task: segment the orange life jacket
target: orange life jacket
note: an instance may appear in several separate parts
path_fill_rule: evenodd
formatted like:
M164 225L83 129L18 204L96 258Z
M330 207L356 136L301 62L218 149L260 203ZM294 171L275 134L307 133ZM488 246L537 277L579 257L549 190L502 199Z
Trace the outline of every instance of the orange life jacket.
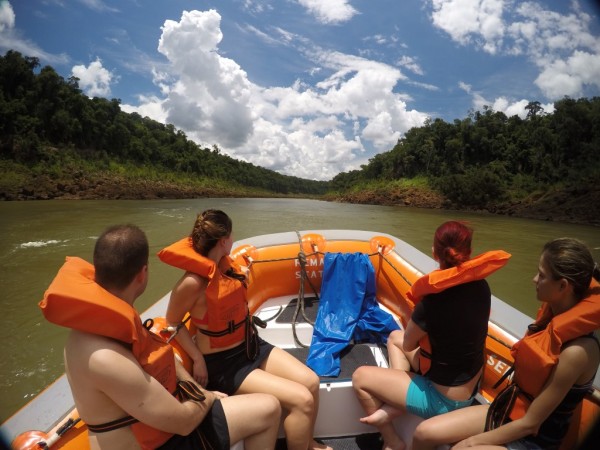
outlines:
M421 301L423 297L430 294L439 293L451 287L485 278L504 266L512 255L502 250L495 250L486 252L467 261L458 266L446 269L441 269L435 270L421 277L415 281L407 295L415 305ZM420 347L419 356L419 369L422 374L426 374L429 370L431 366L431 344L427 335L418 342Z
M247 321L249 314L246 296L246 286L239 280L224 274L230 269L239 273L239 268L230 257L226 256L222 258L218 265L213 261L201 255L194 250L189 237L180 240L162 250L157 254L160 260L170 265L196 274L208 280L205 294L208 323L206 328L197 328L200 332L209 336L211 348L223 348L242 341L246 338Z
M93 265L78 257L67 257L66 261L50 285L39 305L46 319L55 324L80 331L112 338L131 346L133 355L147 373L156 379L172 394L176 391L177 383L174 353L170 345L166 344L162 338L151 333L143 326L140 316L132 306L104 289L94 281L95 271ZM143 449L153 449L165 443L173 434L158 430L142 423L138 422L130 426L138 442Z
M552 318L549 305L545 302L537 313L536 323L542 326L547 323L546 327L540 331L528 333L525 337L513 345L511 352L514 359L514 380L521 389L532 397L537 397L557 364L563 344L571 340L588 334L600 328L600 284L593 279L585 297L570 309Z

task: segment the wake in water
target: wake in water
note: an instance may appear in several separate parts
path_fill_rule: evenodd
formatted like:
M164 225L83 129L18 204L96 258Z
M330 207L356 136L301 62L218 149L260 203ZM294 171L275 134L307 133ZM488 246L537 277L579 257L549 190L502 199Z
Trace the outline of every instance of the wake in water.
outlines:
M70 240L48 240L44 241L32 241L20 244L17 248L36 248L43 247L51 245L59 244L68 242Z

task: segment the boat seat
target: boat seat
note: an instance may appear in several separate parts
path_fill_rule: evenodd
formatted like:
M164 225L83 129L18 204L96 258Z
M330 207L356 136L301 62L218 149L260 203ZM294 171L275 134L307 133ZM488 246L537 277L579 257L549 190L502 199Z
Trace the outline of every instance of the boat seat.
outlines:
M377 366L377 362L374 356L370 345L366 344L353 344L346 348L341 354L341 369L338 377L332 377L324 376L320 377L321 382L331 383L336 382L351 381L353 372L359 367L364 365ZM305 364L309 352L309 348L285 348L284 350Z

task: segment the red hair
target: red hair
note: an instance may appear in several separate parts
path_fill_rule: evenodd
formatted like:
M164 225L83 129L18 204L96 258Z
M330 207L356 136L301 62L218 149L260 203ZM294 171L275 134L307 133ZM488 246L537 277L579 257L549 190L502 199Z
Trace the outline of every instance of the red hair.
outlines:
M435 233L433 247L435 255L440 263L440 268L445 269L457 266L470 259L471 251L471 245L473 230L464 223L456 221L448 221L439 226Z

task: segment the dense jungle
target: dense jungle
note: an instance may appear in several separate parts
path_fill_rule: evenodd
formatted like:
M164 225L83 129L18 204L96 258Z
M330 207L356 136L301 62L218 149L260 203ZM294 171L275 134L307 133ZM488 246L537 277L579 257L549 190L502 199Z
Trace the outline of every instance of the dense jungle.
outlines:
M423 126L410 129L391 150L376 155L358 170L341 173L329 181L317 181L288 176L235 159L221 152L217 145L204 149L173 126L121 111L119 99L89 98L79 89L77 77L64 79L50 66L40 67L39 60L10 50L0 60L0 200L60 199L129 199L217 197L264 197L287 196L318 198L331 201L484 211L493 213L600 226L600 98L564 98L554 103L554 111L544 111L538 101L527 104L527 117L511 116L485 107L451 123L438 118L429 119Z

